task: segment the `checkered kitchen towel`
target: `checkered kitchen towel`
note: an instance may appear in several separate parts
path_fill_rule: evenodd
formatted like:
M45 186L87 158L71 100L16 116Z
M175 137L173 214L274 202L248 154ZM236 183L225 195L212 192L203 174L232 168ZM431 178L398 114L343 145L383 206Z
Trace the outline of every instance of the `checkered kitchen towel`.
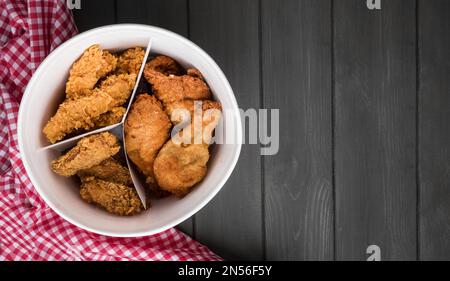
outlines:
M20 101L24 90L32 74L48 53L77 32L71 13L66 7L64 0L0 0L0 145L0 260L216 260L221 259L205 247L177 230L173 229L151 236L140 238L114 238L93 234L68 223L51 210L39 196L27 176L19 154L17 138L17 118Z

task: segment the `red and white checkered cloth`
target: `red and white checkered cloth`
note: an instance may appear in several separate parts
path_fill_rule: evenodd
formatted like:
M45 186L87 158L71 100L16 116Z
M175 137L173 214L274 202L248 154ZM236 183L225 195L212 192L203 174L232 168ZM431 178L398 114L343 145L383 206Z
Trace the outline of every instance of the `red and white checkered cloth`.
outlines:
M0 260L151 260L219 260L221 259L204 246L174 228L156 235L138 238L115 238L94 234L79 228L65 221L49 208L37 193L27 176L19 154L17 138L17 118L20 101L24 90L32 74L44 58L55 48L77 32L71 13L65 6L65 0L0 0L0 116Z

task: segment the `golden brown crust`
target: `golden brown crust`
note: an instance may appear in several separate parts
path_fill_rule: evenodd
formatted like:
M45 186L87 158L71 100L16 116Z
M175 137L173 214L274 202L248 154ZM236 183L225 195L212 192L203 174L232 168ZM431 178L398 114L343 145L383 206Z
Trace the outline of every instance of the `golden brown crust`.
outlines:
M173 102L185 99L195 99L193 100L209 99L211 95L209 88L205 82L201 79L187 75L179 76L168 76L150 69L145 69L144 72L145 77L152 86L153 91L157 98L163 102L166 105Z
M126 111L126 107L114 107L109 111L105 113L100 115L94 122L96 128L104 127L119 123L122 119Z
M191 76L192 77L196 77L200 79L204 80L204 78L202 74L199 70L194 68L191 68L187 70L187 75Z
M118 122L112 122L119 119L119 115L125 112L121 109L114 109L127 101L131 94L135 83L136 76L133 74L121 74L119 75L110 75L105 80L100 83L100 87L93 90L91 95L77 98L78 99L66 99L59 107L55 115L47 123L43 131L49 141L53 143L62 139L69 133L84 131L107 124L113 124ZM111 110L110 114L106 113Z
M188 70L187 75L180 75L178 76L172 73L180 74L180 71L172 70L167 65L172 65L168 62L162 64L161 60L173 61L173 59L163 56L159 56L145 64L144 75L146 79L152 86L153 91L157 98L162 101L165 106L173 102L185 99L191 99L195 100L210 99L211 93L209 88L199 71L195 69Z
M99 79L105 76L116 68L117 62L117 58L108 52L100 49L98 45L93 45L87 49L77 61L73 65L70 71L69 78L66 84L66 90L67 98L74 99L89 95L93 92L92 91Z
M60 175L68 177L74 175L79 171L92 167L99 164L106 159L118 153L120 148L117 142L117 138L109 132L101 133L82 138L75 147L71 149L66 153L51 163L52 170Z
M134 188L118 183L109 182L93 177L82 177L82 184L80 190L80 195L82 199L89 203L94 203L111 213L123 216L133 215L142 211L143 207L139 198Z
M107 93L110 97L111 96L115 101L112 106L118 106L122 105L127 101L131 94L135 84L136 80L136 74L120 74L118 75L111 75L101 82L99 88L93 90L95 94L98 91Z
M178 145L171 141L168 141L159 152L154 162L154 171L155 177L160 189L167 191L179 197L186 195L194 185L201 181L205 177L207 169L206 165L209 158L208 144Z
M64 101L59 107L56 113L48 122L44 128L43 131L47 138L52 144L62 139L67 135L78 130L88 130L95 127L95 122L101 114L108 112L114 106L115 100L105 92L99 91L95 94L77 99L69 99Z
M133 184L129 171L126 167L122 166L120 162L115 159L111 157L103 161L99 164L84 170L80 170L77 174L80 178L92 176L99 179L103 180L122 184L132 186Z
M173 59L167 56L162 55L158 55L160 56L157 56L151 60L146 64L146 69L149 70L149 69L162 73L166 75L179 75L183 74L184 71L182 67Z
M136 99L132 106L125 122L125 141L127 153L130 159L147 178L148 183L154 182L153 177L153 161L160 149L169 137L169 132L171 125L170 121L167 115L164 111L160 102L154 97L147 94L141 94Z
M154 172L157 184L161 190L167 191L179 197L186 195L191 189L191 188L205 177L207 169L206 165L209 158L209 153L208 146L212 136L212 132L220 120L221 112L221 106L219 102L207 100L202 101L182 100L170 104L166 107L166 111L171 117L172 122L177 123L181 121L175 117L176 110L182 109L188 111L192 119L191 123L179 133L180 140L185 141L182 137L186 132L190 132L189 144L175 142L174 139L168 141L159 152L154 162ZM197 128L194 119L194 108L196 106L200 106L196 110L201 117L201 127Z
M116 73L121 74L133 74L137 76L141 67L145 55L145 51L143 48L139 47L134 47L136 48L131 48L126 50L122 53L119 55L117 65Z

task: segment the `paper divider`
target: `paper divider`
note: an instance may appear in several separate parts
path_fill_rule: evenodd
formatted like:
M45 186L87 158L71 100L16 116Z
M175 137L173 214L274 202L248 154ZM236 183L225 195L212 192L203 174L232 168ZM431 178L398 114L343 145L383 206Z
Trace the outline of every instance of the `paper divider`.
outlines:
M72 146L73 146L81 139L88 136L104 132L111 132L119 138L120 138L121 140L122 136L119 132L119 134L113 132L113 130L123 124L122 123L122 122L115 124L104 127L87 132L56 143L54 144L49 145L39 149L38 152L41 152L46 150L53 149L57 150L61 152Z
M125 128L124 123L135 97L137 89L139 86L146 63L151 49L152 41L150 38L143 60L134 89L133 90L127 109L122 120L122 124L123 124L122 128L123 144L124 153L127 166L129 170L132 181L136 191L137 192L142 204L144 207L144 209L148 209L146 205L147 201L144 182L143 184L141 180L138 173L139 173L131 163L126 152L125 131L124 133Z

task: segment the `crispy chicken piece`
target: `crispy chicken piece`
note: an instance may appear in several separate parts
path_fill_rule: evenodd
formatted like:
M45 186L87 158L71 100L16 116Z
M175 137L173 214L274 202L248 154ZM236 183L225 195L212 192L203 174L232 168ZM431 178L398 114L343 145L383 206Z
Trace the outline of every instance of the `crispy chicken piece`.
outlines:
M105 80L101 82L99 88L93 90L94 94L99 91L104 92L111 96L115 101L114 106L119 106L123 104L127 101L131 94L135 84L136 80L136 74L120 74L118 75L112 75L108 76Z
M133 74L137 76L141 67L145 55L145 51L143 48L139 47L134 47L136 48L131 48L124 51L123 53L119 55L117 65L116 73L121 74Z
M221 115L221 106L219 102L209 101L202 101L197 110L201 121L199 125L195 123L195 116L189 125L179 132L181 142L176 142L174 138L166 143L159 152L154 162L154 173L156 181L160 189L171 193L179 197L186 195L194 185L201 181L205 177L207 169L206 165L209 159L209 153L208 146L211 140L213 131L220 119ZM183 109L190 112L191 116L193 115L195 104L194 100L183 100L171 104L166 110L171 116L173 122L177 123L181 121L175 118L174 112L178 109ZM184 134L189 133L188 138L189 143L185 143ZM209 111L211 109L215 110Z
M153 161L160 149L169 137L169 131L171 127L171 123L160 102L153 96L146 94L141 94L136 99L131 108L126 120L124 129L125 133L125 141L126 151L130 159L147 178L147 182L151 184L154 183L153 170Z
M163 147L158 154L154 162L154 172L157 183L160 189L167 191L179 197L186 195L194 185L201 181L205 177L207 169L206 165L209 159L209 152L207 144L189 144L191 145L176 144L170 140Z
M136 78L135 74L121 74L119 75L111 75L100 83L100 87L93 90L91 95L82 97L75 99L66 99L59 107L56 114L50 120L45 127L43 131L49 141L53 143L62 139L68 134L79 131L85 131L109 122L117 120L123 110L113 108L124 104L130 96L133 89ZM111 110L110 114L106 113Z
M109 111L105 113L100 115L95 121L94 119L95 128L97 128L109 126L115 124L120 123L120 122L126 111L126 107L114 107Z
M103 161L99 164L90 168L83 170L78 171L77 175L81 178L92 176L98 179L121 184L126 185L132 186L133 185L131 177L128 169L122 166L120 162L112 157L110 157Z
M77 61L73 65L70 71L68 82L66 84L66 90L67 98L73 99L82 97L91 94L94 87L100 78L105 76L116 68L117 62L117 58L108 52L100 49L98 45L93 45L87 49Z
M160 69L151 64L155 59L146 64L144 71L144 75L146 79L152 86L153 91L157 98L162 101L165 106L173 102L185 99L191 99L195 100L210 99L211 95L210 89L199 73L198 70L192 69L188 70L187 75L176 76L171 74L167 75L163 72L157 71Z
M163 102L166 105L173 102L185 99L195 99L193 100L209 99L211 95L209 88L203 80L197 77L193 77L189 75L175 76L167 76L159 72L149 69L145 69L144 75L147 80L152 86L153 91L157 98Z
M143 207L139 198L134 188L118 183L106 181L92 177L81 177L82 184L80 190L80 195L82 199L89 203L94 203L111 213L123 216L133 215L142 211Z
M107 112L114 107L115 101L112 97L105 92L97 91L95 94L77 99L69 99L63 102L59 107L56 113L48 122L44 128L43 132L51 143L54 143L64 138L66 135L81 129L84 130L89 130L95 126L95 121L103 114Z
M148 71L150 69L164 74L167 75L180 75L184 73L184 69L173 59L167 56L161 55L159 55L148 62L145 67Z
M112 134L108 132L97 134L82 138L75 147L71 149L66 153L50 163L53 171L60 175L68 177L74 175L80 170L84 170L99 164L106 159L118 153L120 148L117 142L117 138Z
M105 113L102 114L96 118L93 119L94 126L91 128L89 130L93 130L112 125L120 123L126 111L126 108L122 107L114 107L109 111ZM84 133L88 130L82 129L78 129L71 133L68 137L75 136Z

